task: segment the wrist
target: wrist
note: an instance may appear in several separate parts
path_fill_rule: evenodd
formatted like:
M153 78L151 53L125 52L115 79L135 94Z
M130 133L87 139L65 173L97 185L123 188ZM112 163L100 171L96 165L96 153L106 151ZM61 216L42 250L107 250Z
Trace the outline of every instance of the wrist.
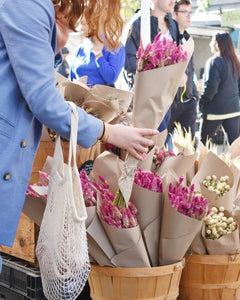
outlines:
M103 123L103 127L100 135L98 139L98 141L105 143L108 142L109 137L109 133L108 126L104 121Z

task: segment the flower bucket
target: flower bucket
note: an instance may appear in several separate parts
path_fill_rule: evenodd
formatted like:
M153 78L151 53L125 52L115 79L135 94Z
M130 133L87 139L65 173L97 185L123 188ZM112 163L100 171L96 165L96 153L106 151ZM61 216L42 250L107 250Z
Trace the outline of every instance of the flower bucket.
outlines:
M92 265L90 274L88 279L90 287L91 295L92 300L133 300L140 299L149 300L153 299L158 300L172 300L177 299L179 292L179 284L184 262L184 260L174 264L164 266L148 268L121 268L103 267L96 265Z
M179 300L240 300L240 254L235 255L192 255L186 264L183 270L179 288Z

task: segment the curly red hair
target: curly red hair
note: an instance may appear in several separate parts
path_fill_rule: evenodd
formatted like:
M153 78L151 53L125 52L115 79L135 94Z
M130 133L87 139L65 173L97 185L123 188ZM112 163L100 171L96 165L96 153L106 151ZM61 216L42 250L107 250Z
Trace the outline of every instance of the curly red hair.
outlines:
M80 17L84 16L88 25L89 31L89 38L96 38L101 41L99 28L102 27L104 35L109 49L116 49L119 45L120 41L120 37L122 33L123 21L120 15L121 0L60 0L52 0L54 6L58 6L58 11L64 14L68 21L69 28L74 31L76 31L76 28L79 23Z

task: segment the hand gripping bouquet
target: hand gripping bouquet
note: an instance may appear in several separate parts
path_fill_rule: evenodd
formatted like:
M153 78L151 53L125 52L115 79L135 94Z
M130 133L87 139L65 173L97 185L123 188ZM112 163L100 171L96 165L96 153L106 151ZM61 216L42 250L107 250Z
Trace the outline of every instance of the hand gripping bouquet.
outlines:
M152 44L148 44L145 49L139 48L137 55L137 70L135 78L135 83L133 104L132 121L133 126L141 128L143 127L157 129L164 117L173 101L181 80L193 51L194 45L192 37L183 45L177 47L176 43L165 39L166 38L161 39L161 34L158 34ZM129 155L125 161L125 167L122 175L119 180L119 186L124 198L127 203L130 196L136 168L138 161Z

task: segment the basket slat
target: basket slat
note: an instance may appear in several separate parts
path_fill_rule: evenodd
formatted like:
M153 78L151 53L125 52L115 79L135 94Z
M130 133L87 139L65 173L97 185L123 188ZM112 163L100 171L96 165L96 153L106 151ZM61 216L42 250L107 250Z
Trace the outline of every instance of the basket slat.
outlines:
M182 273L180 284L179 300L202 300L206 299L211 300L233 300L240 299L240 254L231 256L227 255L192 255L185 267Z
M183 266L183 261L182 261L172 265L150 268L120 268L102 267L93 265L88 279L91 292L91 296L93 300L135 300L139 299L144 300L176 300L179 293L179 284Z

